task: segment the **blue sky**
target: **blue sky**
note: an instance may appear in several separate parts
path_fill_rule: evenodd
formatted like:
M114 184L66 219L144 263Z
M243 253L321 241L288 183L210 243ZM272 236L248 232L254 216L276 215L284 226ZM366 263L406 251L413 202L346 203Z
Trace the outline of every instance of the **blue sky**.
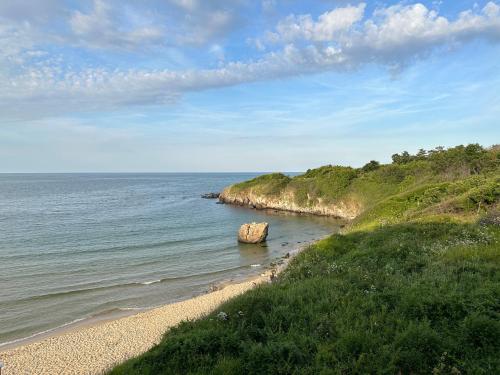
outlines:
M388 162L392 153L475 142L487 145L500 143L500 1L430 1L426 2L251 0L153 0L142 2L110 0L79 1L29 0L0 1L0 172L205 171L299 171L326 164L361 165L371 159Z

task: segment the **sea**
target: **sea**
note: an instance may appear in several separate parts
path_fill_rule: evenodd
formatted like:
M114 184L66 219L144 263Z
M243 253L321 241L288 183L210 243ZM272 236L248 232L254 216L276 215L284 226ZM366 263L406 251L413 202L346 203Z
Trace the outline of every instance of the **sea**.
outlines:
M338 230L339 222L331 218L300 215L271 210L262 211L222 204L217 204L217 200L202 199L201 194L221 191L225 186L255 177L258 173L204 173L102 174L0 174L0 350L38 339L76 325L119 317L205 293L214 285L239 281L263 272L271 263L279 260L288 252ZM237 243L237 230L242 223L255 222L269 222L269 235L265 244L255 245Z

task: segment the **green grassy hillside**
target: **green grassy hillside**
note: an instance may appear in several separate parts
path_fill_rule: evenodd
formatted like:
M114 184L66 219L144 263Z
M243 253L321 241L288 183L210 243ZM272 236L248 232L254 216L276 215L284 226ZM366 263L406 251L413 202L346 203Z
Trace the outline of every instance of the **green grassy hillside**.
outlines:
M474 145L418 155L394 155L395 163L385 166L372 163L363 170L323 167L292 179L279 175L269 175L241 184L240 189L252 186L268 194L296 183L319 194L352 194L369 195L365 209L341 234L336 234L312 246L294 259L284 273L272 284L261 286L225 304L204 319L183 323L166 334L161 343L148 352L117 367L109 374L486 374L500 373L500 221L498 207L500 194L498 149L485 150ZM341 181L329 183L328 175L343 176Z
M385 199L400 194L422 191L425 196L423 201L415 201L417 205L421 204L428 205L435 204L438 200L450 198L450 194L459 199L458 195L467 195L467 190L470 190L470 203L464 196L463 206L456 202L449 209L465 213L471 211L475 203L473 199L473 189L477 189L485 182L490 185L498 184L500 157L499 146L486 149L476 144L465 146L458 146L447 150L440 148L428 151L422 150L414 156L406 153L392 155L393 163L385 165L372 161L359 169L339 166L327 166L310 170L303 174L292 178L279 173L260 176L252 180L233 185L224 192L231 195L268 197L272 199L278 197L285 201L289 200L302 207L317 205L334 205L343 202L360 207L357 214L364 212L379 204ZM457 180L461 183L453 185ZM468 180L461 184L464 179Z

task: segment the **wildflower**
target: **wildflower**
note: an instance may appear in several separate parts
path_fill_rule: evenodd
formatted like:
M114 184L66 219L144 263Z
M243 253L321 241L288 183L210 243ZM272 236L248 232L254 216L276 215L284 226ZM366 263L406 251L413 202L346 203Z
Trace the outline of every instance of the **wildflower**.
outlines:
M224 321L228 320L228 314L224 312L223 313L222 311L217 314L217 318L222 321Z

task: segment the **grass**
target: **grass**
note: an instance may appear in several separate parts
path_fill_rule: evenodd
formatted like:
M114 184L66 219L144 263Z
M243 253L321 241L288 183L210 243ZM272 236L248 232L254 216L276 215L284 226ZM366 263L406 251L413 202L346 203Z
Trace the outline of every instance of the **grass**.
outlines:
M467 221L471 218L488 211L495 206L500 198L500 177L492 173L481 175L474 175L460 180L452 181L422 184L415 188L398 193L381 200L363 213L353 221L352 226L357 228L368 229L384 225L422 219L428 220L436 216L445 217L456 220L462 218Z
M500 198L499 147L486 150L476 145L426 153L393 155L395 163L383 166L373 162L361 169L326 166L293 178L278 174L267 175L236 185L236 189L262 194L283 194L284 189L294 189L303 204L310 204L311 196L334 194L331 201L351 195L364 197L364 210L344 231L319 242L297 256L274 283L260 286L226 303L205 318L180 324L165 335L161 343L146 353L113 369L109 375L133 374L475 374L500 374L500 216L498 212Z
M197 321L183 323L169 332L160 344L145 354L114 369L110 374L366 374L492 374L500 371L500 253L499 249L500 233L498 226L434 222L390 225L370 231L356 231L343 235L334 235L320 242L298 256L276 283L259 287L223 305L208 317ZM217 317L222 311L228 319Z
M247 191L252 190L257 194L268 195L266 196L279 195L291 180L291 178L281 173L273 173L256 177L256 178L240 183L233 185L234 191Z

